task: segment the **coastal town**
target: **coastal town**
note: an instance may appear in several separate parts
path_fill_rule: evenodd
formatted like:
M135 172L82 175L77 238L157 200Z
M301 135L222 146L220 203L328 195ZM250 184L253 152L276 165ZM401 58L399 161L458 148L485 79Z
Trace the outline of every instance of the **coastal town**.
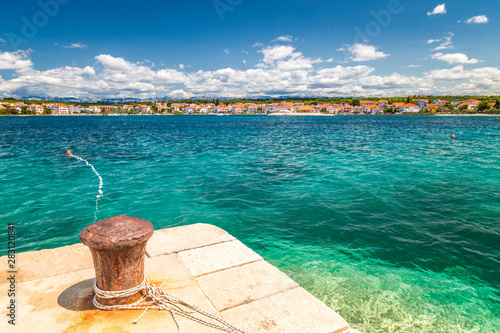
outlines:
M218 101L211 103L197 103L193 101L185 103L178 103L171 101L123 104L103 105L80 105L48 102L44 103L30 103L19 101L0 102L0 114L7 115L17 115L21 114L34 115L103 115L134 114L150 115L157 114L202 114L223 115L254 114L277 115L370 115L393 114L418 114L481 113L500 113L500 111L490 112L500 109L500 100L492 101L473 99L462 100L456 99L443 99L415 98L407 97L405 102L397 102L384 99L375 100L353 99L335 103L320 103L312 101L300 102L286 101L271 103L231 103L225 104Z

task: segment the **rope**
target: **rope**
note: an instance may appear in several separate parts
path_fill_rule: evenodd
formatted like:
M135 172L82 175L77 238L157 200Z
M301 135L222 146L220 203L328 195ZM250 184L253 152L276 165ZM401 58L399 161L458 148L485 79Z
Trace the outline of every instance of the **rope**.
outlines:
M114 291L107 291L100 289L95 283L94 286L95 294L101 298L109 299L114 298L120 298L129 297L134 295L138 293L144 289L146 282L146 278L137 286L126 290Z
M96 210L94 216L95 217L94 222L98 221L97 220L98 206L98 201L103 195L102 186L103 188L103 182L102 178L98 172L96 170L92 164L87 161L87 160L75 155L71 154L70 157L73 157L81 161L86 163L87 165L91 167L93 171L99 179L99 185L98 194L96 197Z
M96 308L103 310L143 309L142 314L135 320L131 323L136 324L148 310L152 309L169 311L177 327L179 333L180 333L180 326L175 315L179 315L199 323L208 327L231 333L245 333L244 331L237 328L228 323L223 319L200 309L196 306L192 305L166 293L162 288L167 279L164 280L160 287L156 287L154 284L150 284L146 276L143 281L138 286L122 291L106 291L101 289L94 283L95 295L93 299L93 303ZM106 299L115 298L122 298L132 296L137 294L143 291L143 297L134 303L127 305L103 305L97 299L97 297ZM198 314L216 321L222 325L210 322L202 318L195 316L194 313Z

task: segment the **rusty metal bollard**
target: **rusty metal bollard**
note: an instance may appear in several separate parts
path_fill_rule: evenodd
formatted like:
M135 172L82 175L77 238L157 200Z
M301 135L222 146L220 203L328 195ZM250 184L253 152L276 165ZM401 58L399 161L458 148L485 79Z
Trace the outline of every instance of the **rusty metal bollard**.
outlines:
M88 226L80 232L80 241L89 248L92 254L96 276L96 286L107 291L121 291L136 287L144 281L144 271L145 251L147 242L154 232L153 226L149 221L135 217L121 215L101 220ZM130 304L142 298L142 291L135 295L122 298L101 298L97 296L97 300L104 305L119 305Z

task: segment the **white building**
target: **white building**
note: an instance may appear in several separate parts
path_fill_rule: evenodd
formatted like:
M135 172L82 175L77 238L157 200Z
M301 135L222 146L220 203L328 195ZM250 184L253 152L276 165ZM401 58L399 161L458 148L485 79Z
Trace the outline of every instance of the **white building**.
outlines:
M69 104L68 109L70 114L75 114L80 113L80 106L70 105Z
M63 115L67 115L69 114L69 110L67 105L61 104L53 104L51 110L52 108L52 114Z
M399 107L399 111L402 113L417 113L420 111L420 107L418 105L412 104L409 103Z
M340 113L341 109L340 107L333 106L329 106L331 107L326 108L326 111L331 114L336 114Z
M36 112L36 114L42 114L44 109L41 105L36 104L32 104L27 107L27 110L30 111Z
M80 114L81 113L99 113L101 110L99 106L88 106L86 107L79 107Z
M426 99L418 99L420 100L416 100L416 102L419 106L422 109L429 104L428 100Z

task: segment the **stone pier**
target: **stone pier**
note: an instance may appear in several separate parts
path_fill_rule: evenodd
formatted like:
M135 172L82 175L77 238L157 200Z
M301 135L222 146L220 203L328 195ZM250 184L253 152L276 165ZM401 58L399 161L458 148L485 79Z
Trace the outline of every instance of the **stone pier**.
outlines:
M145 271L150 282L158 286L168 277L163 288L166 292L213 314L220 316L233 325L247 332L326 333L340 333L355 332L343 318L253 251L222 229L208 224L195 224L155 231L147 246L150 258L146 258ZM143 312L139 310L109 311L97 310L92 303L95 274L90 250L81 243L54 249L17 254L17 273L16 326L9 325L5 314L0 322L0 332L168 332L177 333L177 328L170 314L165 311L149 310L136 325L131 323ZM177 316L182 332L222 332ZM8 294L7 272L2 270L0 304L4 315L9 301ZM6 268L8 258L4 256L0 260Z

